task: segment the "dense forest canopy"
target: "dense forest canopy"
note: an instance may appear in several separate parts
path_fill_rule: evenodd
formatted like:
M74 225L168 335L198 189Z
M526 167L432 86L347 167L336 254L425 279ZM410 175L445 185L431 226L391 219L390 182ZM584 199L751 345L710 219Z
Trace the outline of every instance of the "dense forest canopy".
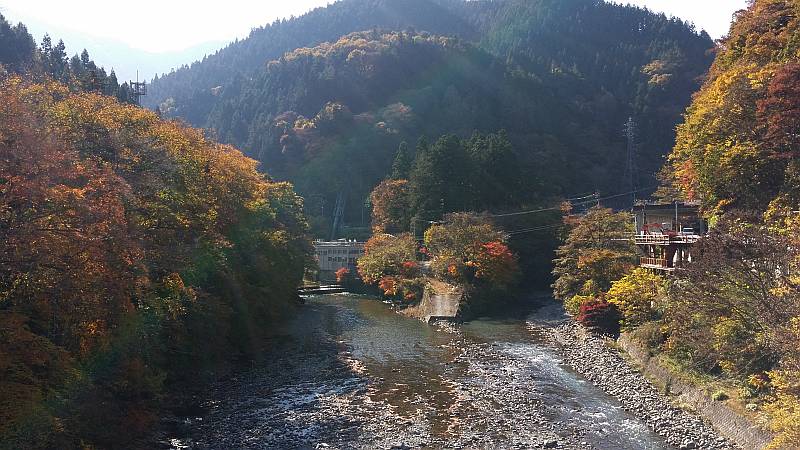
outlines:
M798 55L798 36L800 32L800 2L768 0L756 2L749 10L741 12L711 69L709 78L687 111L684 123L680 125L676 146L670 157L665 175L682 197L701 201L707 215L718 215L732 210L767 211L781 215L799 208L800 167L797 159L800 154L800 113L797 106L800 95L800 59Z
M187 379L196 384L218 371L223 362L251 353L260 335L270 330L262 324L274 322L288 312L310 253L301 201L287 184L271 182L256 170L257 162L242 155L238 150L206 140L202 132L159 119L155 113L94 93L71 93L67 87L52 80L39 84L13 76L0 82L0 372L0 448L130 447L131 441L150 431L166 388Z
M357 223L367 194L388 174L399 142L416 142L422 135L434 139L447 133L467 137L475 131L490 133L505 130L529 178L541 180L550 190L541 195L563 195L596 190L618 193L632 185L623 181L625 170L632 170L635 188L654 186L654 175L673 143L675 126L712 60L714 44L706 33L697 33L689 24L644 10L590 0L485 1L433 0L344 0L297 18L278 22L253 31L250 36L200 61L154 80L146 103L164 114L210 130L223 142L233 143L268 167L273 177L295 181L299 192L309 199L309 214L323 211L322 204L333 205L340 192L347 196L346 220ZM637 122L637 153L633 168L626 164L626 141L620 129L630 116Z

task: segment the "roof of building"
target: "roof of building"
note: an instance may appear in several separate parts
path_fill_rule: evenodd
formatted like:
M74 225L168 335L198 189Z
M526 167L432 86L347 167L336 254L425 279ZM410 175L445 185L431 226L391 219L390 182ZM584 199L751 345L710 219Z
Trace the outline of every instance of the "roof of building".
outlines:
M645 211L674 211L676 208L676 203L648 202L639 202L633 208L634 212ZM688 212L699 212L700 208L700 204L696 202L678 202L677 207L679 211Z
M339 239L341 240L331 241L316 240L313 244L316 246L362 246L366 243L353 240Z

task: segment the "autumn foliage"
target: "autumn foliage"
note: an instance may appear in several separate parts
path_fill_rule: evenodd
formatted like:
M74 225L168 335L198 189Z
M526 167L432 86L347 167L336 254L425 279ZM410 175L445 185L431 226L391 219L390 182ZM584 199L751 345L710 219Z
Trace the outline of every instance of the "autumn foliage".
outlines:
M365 245L365 254L357 261L357 266L360 277L366 284L375 284L385 277L397 277L409 273L415 266L417 245L412 236L407 234L396 236L385 234L380 234L372 237Z
M597 333L614 336L618 335L620 331L620 315L616 306L601 299L597 299L584 303L580 307L580 311L577 320L587 328Z
M385 180L378 185L372 192L370 196L372 207L372 222L373 232L378 233L397 233L408 229L410 218L410 210L409 187L407 180Z
M289 185L271 182L256 171L256 163L232 148L207 141L201 132L160 120L156 114L95 94L73 94L57 83L31 84L12 77L0 85L0 346L0 446L16 448L94 446L122 445L152 428L161 393L193 371L212 368L233 354L247 352L263 320L274 320L284 313L301 276L308 248L300 201Z
M335 272L336 282L340 284L345 283L352 275L349 268L340 268Z

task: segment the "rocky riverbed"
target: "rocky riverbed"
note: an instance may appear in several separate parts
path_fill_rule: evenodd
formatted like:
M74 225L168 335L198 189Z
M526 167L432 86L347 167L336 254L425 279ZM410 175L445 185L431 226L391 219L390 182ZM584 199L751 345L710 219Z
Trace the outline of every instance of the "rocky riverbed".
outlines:
M671 407L661 395L600 340L582 334L578 328L564 324L558 310L515 310L506 318L477 320L459 326L443 325L433 327L399 315L382 303L351 296L312 297L301 316L279 333L261 364L235 378L219 383L203 397L196 415L172 418L161 440L162 447L174 448L496 448L635 449L695 448L732 448L696 417Z
M652 429L665 438L666 442L679 449L726 449L735 448L733 444L720 435L699 416L680 409L671 404L667 397L657 389L637 371L631 368L627 361L601 337L588 333L581 327L573 323L565 323L547 330L535 329L533 331L542 332L561 349L560 353L571 367L606 393L616 398L624 408L645 422Z

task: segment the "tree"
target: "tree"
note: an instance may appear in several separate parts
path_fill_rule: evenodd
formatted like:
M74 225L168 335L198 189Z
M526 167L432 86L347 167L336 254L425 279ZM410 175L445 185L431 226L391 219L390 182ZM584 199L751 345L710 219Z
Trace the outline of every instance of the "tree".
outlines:
M403 141L399 147L394 161L392 166L390 178L395 180L408 179L410 174L413 162L413 159L409 153L407 142Z
M477 210L498 210L524 204L530 199L531 191L539 186L531 182L526 182L524 173L532 174L530 170L526 171L523 163L516 155L505 131L495 134L483 135L476 133L464 144L468 150L470 157L477 172L475 176L479 179L481 183L475 183L475 204Z
M730 217L723 220L695 249L696 260L683 271L678 272L665 313L665 319L671 334L669 344L696 366L708 370L719 368L734 376L744 376L772 369L782 358L784 337L793 335L791 328L800 314L800 280L792 275L797 259L795 249L785 237L771 232L767 226L752 223L751 219Z
M0 13L0 65L4 65L14 72L24 72L30 70L33 66L37 49L36 43L33 38L28 32L26 27L20 23L12 27Z
M663 303L666 292L665 288L666 280L653 272L642 268L638 268L619 280L613 281L610 289L605 297L606 302L616 306L622 317L622 330L629 331L643 324L656 319Z
M615 305L607 302L600 298L598 299L593 299L581 304L577 318L578 322L594 332L606 335L614 336L618 336L620 332L620 314Z
M52 45L52 41L49 34L45 33L43 37L39 48L41 53L45 71L51 74L53 69L51 65L52 53L53 50Z
M50 72L54 79L61 82L68 82L68 58L66 52L66 47L63 40L59 40L55 47L53 47L49 60Z
M112 69L103 87L103 91L104 95L114 96L119 90L119 84L114 70Z
M769 149L769 154L779 158L794 159L800 157L800 64L795 63L785 65L775 74L770 82L765 98L758 101L758 122L765 126L764 143Z
M385 234L379 234L372 237L365 245L365 253L357 262L357 266L360 277L366 284L376 284L387 278L397 279L405 274L409 267L408 263L416 264L417 244L413 237L408 234L397 236Z
M443 137L431 145L424 148L417 154L410 178L411 205L417 216L424 220L440 217L447 212L470 210L473 203L472 191L473 169L469 156L458 137L452 135Z
M512 286L516 282L519 275L519 269L516 256L512 252L506 244L500 241L490 241L478 245L474 252L473 260L467 261L466 265L475 270L475 279L494 288L507 288Z
M628 213L615 213L609 209L597 207L591 209L583 216L575 220L564 243L557 250L553 274L557 277L553 286L555 298L566 301L578 295L594 296L607 291L614 281L621 279L633 266L636 254L635 247L628 239L632 231L632 220Z
M432 226L425 232L425 246L432 258L431 269L434 274L441 279L472 283L479 282L498 288L507 288L513 284L519 272L516 258L505 243L503 235L487 220L473 214L457 213L446 216L444 223Z
M187 375L210 373L226 359L251 353L266 324L277 321L289 311L311 250L300 200L287 183L272 182L256 170L257 163L234 149L205 139L203 132L161 120L153 113L97 94L73 91L59 83L33 84L12 75L0 84L0 289L0 447L29 448L42 445L55 448L129 446L153 427L162 392Z
M397 179L399 180L386 180L377 186L370 195L370 199L372 206L372 227L374 233L396 233L407 232L409 229L411 212L409 198L409 184L407 180Z

